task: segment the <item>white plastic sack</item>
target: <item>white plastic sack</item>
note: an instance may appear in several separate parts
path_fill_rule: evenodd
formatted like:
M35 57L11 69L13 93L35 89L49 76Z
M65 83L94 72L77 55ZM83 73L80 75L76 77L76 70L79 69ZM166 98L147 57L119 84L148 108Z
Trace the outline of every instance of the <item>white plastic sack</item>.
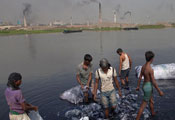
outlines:
M78 86L76 86L70 89L63 92L60 96L61 99L66 100L74 104L79 104L77 103L83 102L83 96L84 98L83 93L83 92L79 84ZM90 95L89 96L93 95L92 94L92 88L90 88L89 93ZM99 92L100 91L97 91L97 95Z
M40 115L38 111L37 112L33 111L30 111L30 113L28 115L31 120L43 120L43 119Z
M175 79L175 63L171 63L169 64L165 64L155 65L151 65L153 70L154 70L154 75L155 79ZM142 66L136 66L135 69L136 74L138 78L139 78Z

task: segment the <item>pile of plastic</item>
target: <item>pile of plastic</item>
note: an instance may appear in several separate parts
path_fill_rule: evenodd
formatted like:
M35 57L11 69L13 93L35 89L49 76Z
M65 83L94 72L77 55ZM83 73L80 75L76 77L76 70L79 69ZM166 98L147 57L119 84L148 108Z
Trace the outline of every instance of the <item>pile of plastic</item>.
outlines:
M111 115L112 119L121 120L135 120L140 106L140 102L138 105L138 95L131 92L131 90L122 89L122 98L120 98L118 93L116 93L117 99L117 106L115 110L116 115L115 116ZM104 120L104 110L101 106L99 101L98 103L91 103L87 105L77 105L76 108L73 108L65 112L65 120ZM150 113L146 107L143 113L142 119L147 120L149 119L151 114ZM74 94L73 92L72 94Z
M155 79L175 79L175 63L171 63L169 64L165 64L155 65L151 65L153 70L154 70L154 75ZM139 78L142 66L136 66L135 69L136 74L138 78Z
M31 120L42 120L44 119L40 116L39 112L31 111L30 112L28 115Z
M60 98L64 100L66 100L71 103L76 104L83 102L83 92L80 86L78 86L80 85L76 86L68 90L67 90L60 95ZM88 92L89 92L89 97L92 97L92 88L90 88ZM99 94L99 90L98 89L97 94Z

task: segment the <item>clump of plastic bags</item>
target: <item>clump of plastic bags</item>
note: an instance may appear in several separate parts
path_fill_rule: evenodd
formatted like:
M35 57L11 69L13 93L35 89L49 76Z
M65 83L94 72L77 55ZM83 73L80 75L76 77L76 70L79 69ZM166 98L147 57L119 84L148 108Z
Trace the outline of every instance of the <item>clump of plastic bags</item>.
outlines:
M79 104L77 103L83 102L83 96L84 98L83 94L83 91L80 86L79 84L78 86L76 86L70 89L63 92L60 96L61 99L66 100L74 104ZM89 95L89 97L92 97L92 91L93 91L91 87L88 91ZM97 95L99 92L100 91L97 91Z
M31 120L43 120L43 119L40 115L38 111L37 112L35 111L30 111L30 113L28 115Z
M155 65L151 65L153 70L154 70L154 75L155 79L175 79L175 63L171 63L169 64L165 64ZM142 66L136 66L135 69L136 74L138 78L139 78Z

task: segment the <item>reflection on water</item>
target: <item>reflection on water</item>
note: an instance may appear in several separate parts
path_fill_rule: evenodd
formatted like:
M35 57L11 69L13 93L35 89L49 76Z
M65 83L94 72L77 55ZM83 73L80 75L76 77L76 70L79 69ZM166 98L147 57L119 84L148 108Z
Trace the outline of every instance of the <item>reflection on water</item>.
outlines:
M102 32L100 32L100 48L101 56L103 56L103 41L102 36Z
M8 120L8 109L3 93L6 87L7 78L10 73L15 71L19 72L23 75L23 79L22 90L27 101L28 101L35 105L39 106L39 110L42 116L47 120L51 120L64 119L62 118L58 118L57 114L58 112L61 114L65 111L72 107L73 105L59 99L59 94L65 90L70 88L77 84L75 77L75 70L78 64L83 61L84 54L89 53L93 56L93 60L94 70L98 67L99 61L102 57L107 57L111 65L118 68L119 57L116 53L116 49L120 47L124 49L131 57L133 62L133 67L137 65L141 65L145 63L144 55L145 51L149 50L153 50L156 54L154 64L173 63L175 59L174 55L175 47L174 35L175 29L164 29L160 30L150 30L128 31L95 32L85 32L73 34L65 34L59 33L49 34L27 35L5 36L0 36L0 56L1 60L0 65L1 70L0 77L0 102L1 106L0 115L1 120ZM160 111L167 114L166 118L173 112L175 112L172 108L175 107L174 99L175 101L175 96L172 95L175 89L175 84L174 80L157 80L158 83L164 91L166 95L165 97L161 98L157 97L155 103L160 103L163 108L162 110L160 107ZM130 75L130 80L133 86L136 85L137 79L136 80L134 69L132 70ZM166 99L166 96L171 96L170 97ZM172 103L170 107L168 103ZM171 112L167 112L170 108ZM159 107L159 104L155 105Z
M27 40L28 40L29 45L29 49L31 57L31 58L35 59L36 57L36 52L37 54L36 47L37 43L35 42L37 42L33 37L35 36L29 35L25 35Z

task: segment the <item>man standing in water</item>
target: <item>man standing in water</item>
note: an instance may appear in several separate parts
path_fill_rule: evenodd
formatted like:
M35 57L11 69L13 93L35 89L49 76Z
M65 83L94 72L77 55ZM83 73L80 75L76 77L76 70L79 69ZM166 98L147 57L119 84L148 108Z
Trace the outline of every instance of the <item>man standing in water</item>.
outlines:
M100 60L100 68L96 70L95 76L96 80L94 91L94 98L95 102L96 100L97 89L99 84L99 80L101 80L101 100L103 107L105 110L105 117L108 118L109 118L109 110L110 112L109 108L111 107L111 112L114 113L114 111L117 105L116 94L115 88L114 87L113 82L115 82L117 89L118 87L120 97L122 96L119 85L117 78L117 74L115 69L114 68L109 65L111 64L109 64L107 59L103 58L104 59Z
M130 56L128 54L124 53L122 49L120 48L118 48L116 52L117 52L118 55L120 55L120 59L119 70L119 75L121 80L122 86L127 86L128 88L128 81L129 83L128 78L132 63Z
M160 96L163 96L164 93L159 89L154 78L154 72L152 68L151 67L151 63L153 62L154 54L152 51L147 51L145 54L146 62L142 67L136 90L139 90L140 84L142 77L144 77L143 90L144 94L144 98L143 100L137 116L136 120L139 120L141 116L143 111L149 101L150 108L151 110L151 114L154 116L155 115L153 103L153 95L152 97L153 89L153 85L159 93Z
M87 104L88 102L88 92L91 80L92 80L92 75L93 71L92 70L92 66L91 62L92 60L92 56L90 54L86 54L84 57L84 62L82 62L82 63L78 65L77 71L76 78L81 87L81 88L83 91L84 96L84 100Z

